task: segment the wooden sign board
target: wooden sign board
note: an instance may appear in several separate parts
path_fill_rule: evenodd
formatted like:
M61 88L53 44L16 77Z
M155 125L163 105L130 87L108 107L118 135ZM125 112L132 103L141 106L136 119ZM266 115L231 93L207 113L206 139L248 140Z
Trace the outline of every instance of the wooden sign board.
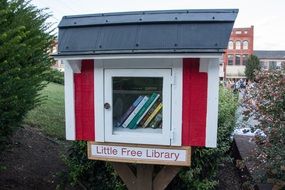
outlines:
M133 163L150 164L164 165L183 166L190 166L191 160L191 147L178 147L162 146L140 145L112 144L114 143L104 143L88 142L88 158L94 160L99 160L117 162Z

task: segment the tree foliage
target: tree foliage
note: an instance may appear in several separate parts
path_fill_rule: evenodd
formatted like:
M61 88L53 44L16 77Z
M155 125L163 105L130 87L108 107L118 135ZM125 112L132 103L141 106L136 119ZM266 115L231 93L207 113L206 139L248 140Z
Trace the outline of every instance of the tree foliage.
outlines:
M49 55L50 46L54 38L51 34L50 26L44 23L49 16L30 4L24 0L1 0L0 5L0 88L0 145L21 122L28 111L38 104L41 98L40 98L38 93L45 85L42 80L46 77L46 71L49 70L52 61Z
M259 175L256 180L263 182L274 184L276 190L285 188L285 116L285 71L279 70L274 71L268 71L258 72L256 75L256 84L247 90L247 95L245 99L245 104L247 109L244 113L249 117L254 117L259 123L253 127L253 130L260 129L265 135L256 135L255 140L257 146L256 151L256 155L252 158L256 164L254 168Z
M250 80L254 80L255 76L254 72L257 70L258 72L261 68L260 63L258 57L254 55L250 55L246 65L245 72L246 77Z

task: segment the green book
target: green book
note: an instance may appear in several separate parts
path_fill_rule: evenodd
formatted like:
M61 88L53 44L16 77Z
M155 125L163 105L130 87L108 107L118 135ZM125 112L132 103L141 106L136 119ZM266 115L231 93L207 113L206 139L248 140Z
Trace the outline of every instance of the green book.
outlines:
M161 102L161 101L159 98L151 107L147 112L141 121L139 122L138 126L140 127L144 126L143 125L146 121L156 108Z
M155 99L157 95L156 93L152 93L152 94L145 104L143 106L138 112L129 124L128 127L128 128L133 129L137 127L137 123L138 121L142 116L148 108L150 105Z
M139 124L144 117L155 103L159 98L161 96L158 94L156 94L156 97L154 99L145 111L142 115L138 120L136 124L138 125L136 126L141 126Z

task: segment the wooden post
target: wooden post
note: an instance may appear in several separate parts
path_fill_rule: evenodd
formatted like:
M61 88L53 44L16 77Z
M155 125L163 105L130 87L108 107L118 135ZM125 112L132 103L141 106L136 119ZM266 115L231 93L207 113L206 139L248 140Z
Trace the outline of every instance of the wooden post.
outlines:
M183 167L179 166L164 166L160 171L155 178L153 182L153 189L156 190L161 190L165 189L172 180L180 170Z
M136 177L132 171L127 164L120 163L114 162L113 161L112 165L115 170L116 170L120 177L126 185L128 189L136 189L137 186L136 181L137 181Z
M154 176L153 171L154 165L137 164L136 167L136 176L134 173L126 163L124 163L112 162L112 164L115 170L116 170L120 177L126 185L129 190L162 190L166 188L182 167L180 166L164 166L159 172L156 176Z
M152 190L152 186L153 170L153 165L149 165L139 164L137 166L136 164L137 172L137 190Z

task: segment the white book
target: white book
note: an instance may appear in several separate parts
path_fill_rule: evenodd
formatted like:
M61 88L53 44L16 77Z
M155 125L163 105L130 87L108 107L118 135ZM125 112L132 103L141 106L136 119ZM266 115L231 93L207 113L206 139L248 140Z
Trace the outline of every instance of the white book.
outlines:
M126 128L135 116L147 101L149 98L146 96L145 96L133 111L128 117L122 125L125 129Z
M155 98L146 110L143 114L139 119L136 124L140 124L139 123L147 113L150 109L160 96L158 93L157 96Z

